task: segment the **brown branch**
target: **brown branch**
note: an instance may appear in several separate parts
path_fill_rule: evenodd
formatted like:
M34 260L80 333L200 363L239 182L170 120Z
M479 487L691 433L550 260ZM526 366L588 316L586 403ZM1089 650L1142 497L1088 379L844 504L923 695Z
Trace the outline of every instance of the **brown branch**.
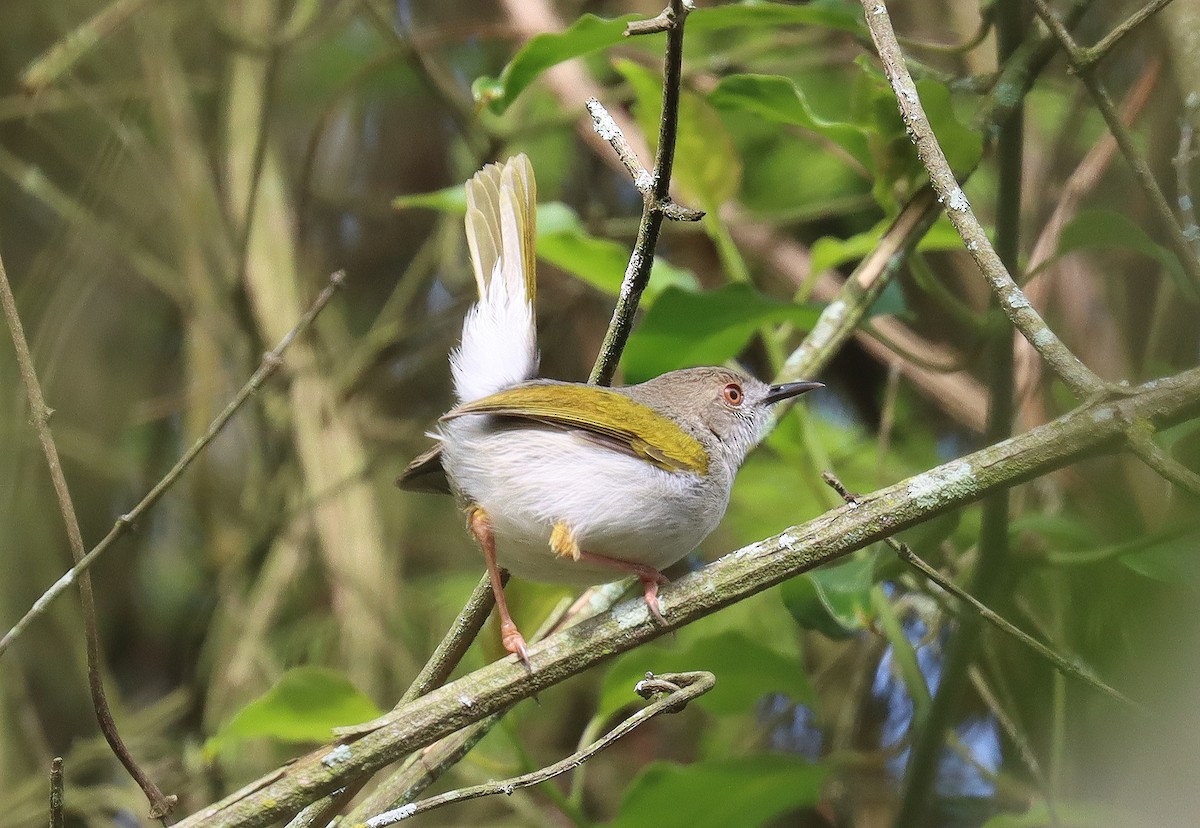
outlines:
M739 550L664 587L660 595L669 624L664 628L653 620L640 597L617 605L612 611L566 629L531 647L532 675L513 657L502 659L414 701L395 713L387 725L353 742L324 747L269 775L246 792L205 808L180 823L180 828L259 827L296 812L312 801L472 723L484 719L596 665L802 573L910 527L1098 452L1117 450L1123 445L1125 424L1142 416L1160 428L1200 414L1200 367L1130 389L1126 395L1086 403L1050 423L859 498L857 509L848 505Z
M12 337L22 384L26 392L32 423L45 457L61 515L66 528L70 550L77 568L86 555L78 520L49 424L53 411L46 404L4 265L0 259L0 303ZM161 819L171 812L176 801L175 795L166 796L140 767L121 738L105 694L101 665L101 657L94 598L90 576L86 571L78 580L85 634L89 688L95 713L100 729L114 754L143 791L150 803L152 818Z
M973 212L949 165L925 114L916 87L904 61L883 0L861 0L868 28L896 97L900 112L919 155L950 221L960 235L968 252L975 261L1006 316L1078 398L1085 398L1105 390L1105 384L1069 350L1031 305L1011 276Z
M86 571L111 545L128 531L159 499L173 485L186 469L217 435L247 400L257 392L282 364L282 356L292 342L306 330L344 282L345 272L339 271L331 275L329 283L320 293L309 308L273 350L265 354L259 367L226 407L212 422L208 428L155 486L127 513L118 518L106 536L98 543L38 599L21 619L0 640L0 657L5 652L31 622L41 615L56 598L81 576L86 576Z
M373 817L364 823L364 828L382 828L442 806L501 793L511 795L515 790L540 784L577 768L589 759L638 727L661 713L678 713L693 699L711 690L716 682L715 676L707 671L655 675L649 673L635 687L635 692L647 699L658 697L651 705L636 712L592 744L553 764L530 773L497 782L490 782L449 792L415 803L404 805Z

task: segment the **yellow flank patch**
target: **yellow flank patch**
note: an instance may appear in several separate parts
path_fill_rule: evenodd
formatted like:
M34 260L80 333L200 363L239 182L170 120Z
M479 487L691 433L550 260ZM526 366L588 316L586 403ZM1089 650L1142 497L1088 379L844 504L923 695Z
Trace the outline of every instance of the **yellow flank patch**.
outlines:
M581 556L581 549L571 529L564 522L560 521L554 524L549 540L550 547L556 554L562 557L569 557L574 560L578 560Z
M708 470L708 457L702 445L670 418L614 390L598 386L569 383L535 382L513 387L455 408L442 417L446 420L469 414L491 414L524 418L548 424L585 430L621 444L635 455L665 470L706 474Z

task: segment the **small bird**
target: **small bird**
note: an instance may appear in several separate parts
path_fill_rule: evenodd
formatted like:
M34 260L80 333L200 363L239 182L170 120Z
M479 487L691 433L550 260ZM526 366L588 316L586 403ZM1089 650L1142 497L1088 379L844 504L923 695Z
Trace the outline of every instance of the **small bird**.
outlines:
M629 573L639 577L650 614L665 625L657 597L663 569L682 559L716 528L726 509L735 475L750 449L763 437L772 404L823 386L815 381L770 386L739 372L716 366L676 370L638 385L613 388L535 378L539 362L534 311L536 187L531 163L523 153L502 164L488 164L466 184L466 235L480 298L466 314L461 343L449 358L458 405L442 416L434 436L438 444L411 462L397 482L404 489L452 492L467 515L468 527L483 551L496 600L504 647L530 666L526 643L508 612L499 569L530 580L585 585L609 582Z

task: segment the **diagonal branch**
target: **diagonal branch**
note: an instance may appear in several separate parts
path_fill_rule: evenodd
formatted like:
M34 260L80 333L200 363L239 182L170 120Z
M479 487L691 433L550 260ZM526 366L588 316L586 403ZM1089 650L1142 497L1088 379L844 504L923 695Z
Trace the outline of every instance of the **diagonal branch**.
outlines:
M301 809L305 804L432 742L559 683L569 677L765 589L938 515L977 501L991 493L1031 479L1089 455L1122 447L1126 423L1142 417L1160 427L1200 415L1200 367L1130 389L1128 394L1108 400L1092 400L1045 425L860 498L857 508L845 506L727 555L711 565L665 587L660 594L669 622L664 628L652 619L640 598L621 603L610 612L573 626L530 648L532 675L513 657L500 660L435 691L396 711L386 726L355 741L323 748L264 778L251 792L210 806L180 823L181 828L266 825Z
M643 211L635 244L611 321L589 380L593 384L611 385L620 358L632 329L634 318L643 292L649 280L659 233L665 216L664 205L670 203L669 190L678 126L678 113L682 67L682 49L685 20L693 4L688 0L670 0L668 8L656 18L654 27L638 29L632 23L625 34L632 35L647 31L666 31L663 96L658 143L650 187L643 190Z
M1069 350L1031 305L1009 273L973 212L946 159L925 115L916 87L904 61L883 0L861 0L871 35L897 99L901 115L948 217L987 281L1006 316L1078 398L1085 398L1105 390L1105 384Z

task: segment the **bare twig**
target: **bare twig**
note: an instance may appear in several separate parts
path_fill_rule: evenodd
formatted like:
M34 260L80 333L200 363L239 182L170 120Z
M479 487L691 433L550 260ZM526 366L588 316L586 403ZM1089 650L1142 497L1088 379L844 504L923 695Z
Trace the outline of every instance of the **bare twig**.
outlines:
M658 697L654 702L623 721L604 736L587 747L556 763L534 772L498 782L491 782L453 791L385 812L366 821L365 828L383 828L424 812L449 804L501 793L509 796L517 789L536 785L574 769L630 732L659 714L679 712L693 699L711 690L715 683L715 677L710 673L701 671L657 676L648 673L645 679L636 685L635 692L647 699Z
M62 757L55 757L52 762L50 776L49 805L49 828L64 828L65 823L64 810L65 795L64 790L64 778L63 773L64 763Z
M883 0L861 0L869 29L886 73L895 93L901 114L950 221L961 236L967 250L975 260L1006 315L1077 397L1084 398L1106 390L1105 384L1067 348L1030 304L1005 267L982 226L977 220L942 151L925 115L915 84L905 64Z
M892 537L882 539L900 558L942 589L969 606L983 619L1001 631L1011 636L1023 645L1047 661L1056 669L1079 680L1110 697L1146 713L1143 707L1107 684L1093 674L1088 667L1077 660L1063 656L1023 631L986 606L922 559L906 544ZM827 471L822 474L822 478L848 504L856 507L859 502L858 495L849 491L833 473Z
M1126 434L1130 450L1149 467L1169 482L1174 484L1195 497L1200 497L1200 475L1170 457L1153 439L1154 428L1152 424L1144 420L1136 420L1127 427Z
M656 19L667 32L662 106L659 135L651 187L643 191L643 212L634 248L625 274L617 303L589 381L601 385L610 385L632 328L634 317L651 272L657 240L665 214L663 206L669 203L669 188L676 142L682 66L682 47L685 21L692 4L683 0L670 0L669 7ZM632 23L626 34L638 34ZM629 170L629 165L622 158L622 162Z
M84 55L141 11L150 0L114 0L86 21L60 39L46 52L33 61L21 74L20 85L27 94L37 94L53 83L76 64Z
M1094 73L1095 63L1088 63L1087 51L1078 46L1064 24L1044 0L1032 0L1036 12L1058 41L1066 55L1070 66L1087 88L1149 204L1156 214L1162 228L1166 229L1169 240L1193 288L1200 292L1200 259L1176 221L1175 215L1147 163L1133 140L1107 90Z
M0 300L15 349L19 372L27 397L33 426L43 450L62 518L66 528L70 550L77 569L86 555L77 515L75 511L49 423L52 412L45 401L5 268L0 259ZM95 714L101 731L114 754L143 791L150 803L152 818L161 819L172 811L176 796L166 796L140 767L122 740L111 712L104 689L94 598L90 577L86 573L78 579L86 646L88 681ZM0 645L10 640L11 632Z
M107 549L139 520L177 480L183 472L218 434L246 401L257 392L282 364L282 356L291 343L306 330L344 282L345 272L339 271L331 275L328 285L321 292L307 311L272 351L265 354L257 370L207 429L157 484L127 513L118 518L110 532L85 555L37 600L22 618L0 640L1 656L29 624L46 610L50 603L81 576Z
M1080 60L1076 67L1076 71L1088 71L1107 56L1110 51L1127 35L1155 14L1170 4L1173 0L1153 0L1133 13L1124 21L1113 29L1093 47L1081 51Z
M284 767L240 794L207 807L180 823L180 828L254 828L295 813L315 799L470 724L505 709L591 667L800 574L938 515L976 501L993 491L1035 478L1088 455L1119 449L1124 438L1124 423L1143 416L1162 428L1200 414L1200 367L1173 376L1158 379L1111 399L1089 401L1050 423L859 498L857 509L847 505L737 551L664 587L660 594L669 624L662 627L651 617L640 597L621 603L610 612L572 626L529 648L535 669L531 675L515 657L503 658L416 700L395 713L388 725L351 743L324 747Z

